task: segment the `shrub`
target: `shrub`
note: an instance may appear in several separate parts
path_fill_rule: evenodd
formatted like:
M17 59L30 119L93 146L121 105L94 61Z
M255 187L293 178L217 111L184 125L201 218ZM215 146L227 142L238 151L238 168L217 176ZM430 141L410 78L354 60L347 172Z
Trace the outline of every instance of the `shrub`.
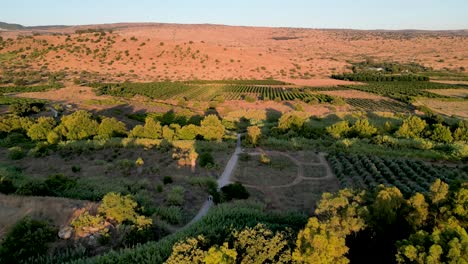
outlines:
M109 139L107 138L124 136L127 134L127 130L125 124L118 120L114 118L104 118L101 122L98 128L98 134L100 138Z
M76 230L81 231L92 228L93 229L103 229L105 225L105 219L101 216L95 216L91 215L87 212L83 213L77 217L70 223L72 227L74 227Z
M230 184L225 186L221 188L222 196L223 201L229 201L233 199L247 199L249 198L249 194L245 187L240 183L236 182L237 183Z
M102 203L99 207L99 213L103 214L106 218L114 221L119 224L123 223L125 221L129 221L133 223L137 222L139 217L136 212L137 204L134 200L132 196L128 195L124 196L120 194L111 192L105 195L102 200Z
M185 191L183 187L181 186L174 186L171 190L167 195L167 203L170 205L174 205L179 206L183 204L184 202L184 193Z
M449 128L444 126L441 124L436 124L432 133L431 139L435 141L445 143L449 143L453 141L452 133L451 132Z
M200 133L204 138L206 140L212 140L221 141L224 135L225 131L225 127L216 115L207 115L201 122Z
M336 123L326 128L327 133L329 133L333 138L338 139L342 137L346 137L346 136L349 132L351 128L350 127L348 121L343 121Z
M259 162L262 164L270 164L271 160L266 154L262 153L259 157Z
M11 147L13 148L9 148L9 150L8 157L13 160L17 160L22 159L25 155L25 153L21 147Z
M128 247L132 247L139 244L143 244L152 241L157 241L163 237L167 236L169 233L169 231L159 226L155 225L149 225L142 228L137 228L133 227L124 237L122 242L124 246Z
M246 95L244 98L245 101L251 103L255 102L257 100L255 98L249 95Z
M0 246L0 260L4 263L20 263L28 260L28 259L46 254L48 250L48 244L55 239L56 230L52 228L45 222L39 221L26 217L16 223L12 229L5 236Z
M155 214L163 220L171 224L175 224L176 225L181 223L183 219L183 213L181 208L177 206L171 206L169 207L158 207L156 210Z
M55 195L60 197L64 190L70 189L76 186L76 180L70 178L65 176L62 174L53 174L55 175L50 175L45 181L44 183L49 190L51 192Z
M90 113L83 110L79 110L79 111L67 116L62 117L61 124L57 127L57 131L58 131L69 140L80 140L89 138L97 134L99 125L96 121L92 119L92 117Z
M81 171L81 167L77 165L73 165L71 168L72 172L76 173Z
M257 126L251 126L247 128L247 132L249 140L254 146L256 145L258 140L261 135L261 129Z
M4 176L0 176L0 193L7 194L13 193L17 190L16 189L14 185L12 180Z
M425 129L427 125L425 121L420 118L416 116L411 116L409 117L403 121L403 123L400 127L395 134L397 137L410 138L418 138L422 135L421 134Z
M173 183L173 180L171 176L164 176L163 181L164 185L165 185Z
M52 130L54 128L56 124L54 119L50 117L40 117L37 122L37 123L33 125L28 129L27 134L32 140L46 140L48 135Z
M247 161L251 160L251 156L247 153L243 153L239 154L239 160L242 161Z
M367 119L361 119L357 121L356 122L351 128L351 133L354 137L355 136L362 138L368 138L375 134L377 132L377 128L371 125Z
M48 188L46 184L44 182L34 181L29 181L31 182L27 182L22 185L16 190L16 194L28 196L47 196L51 194L51 192Z
M208 152L203 152L199 157L199 162L200 166L205 168L214 166L214 159L212 155Z

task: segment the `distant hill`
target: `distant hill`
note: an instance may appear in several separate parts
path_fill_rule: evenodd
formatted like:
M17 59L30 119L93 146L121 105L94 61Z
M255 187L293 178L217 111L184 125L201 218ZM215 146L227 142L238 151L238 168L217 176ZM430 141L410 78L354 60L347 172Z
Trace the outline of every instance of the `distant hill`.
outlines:
M16 30L23 29L26 28L22 25L18 24L12 24L4 22L0 22L0 30Z

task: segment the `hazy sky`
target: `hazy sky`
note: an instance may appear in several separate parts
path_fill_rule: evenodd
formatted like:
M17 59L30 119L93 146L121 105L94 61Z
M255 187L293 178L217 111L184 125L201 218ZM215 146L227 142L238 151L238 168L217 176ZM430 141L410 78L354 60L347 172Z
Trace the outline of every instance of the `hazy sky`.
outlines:
M214 0L9 0L0 0L0 21L23 24L28 26L37 25L64 25L129 22L205 23L235 25L300 27L315 28L394 29L468 29L468 0L394 0L390 1L362 0L328 0L324 1L310 0L237 0L230 1Z

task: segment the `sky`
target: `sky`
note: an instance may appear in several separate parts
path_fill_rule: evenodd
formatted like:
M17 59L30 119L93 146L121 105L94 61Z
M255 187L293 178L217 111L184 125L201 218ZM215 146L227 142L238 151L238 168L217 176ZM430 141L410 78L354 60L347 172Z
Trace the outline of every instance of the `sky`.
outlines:
M74 25L125 22L150 22L196 24L217 24L251 26L326 28L379 29L423 29L432 30L455 29L468 29L468 0L394 0L390 1L372 0L328 0L324 1L310 0L236 0L232 1L214 0L15 0L11 1L0 0L0 21L21 24L26 26L47 25Z

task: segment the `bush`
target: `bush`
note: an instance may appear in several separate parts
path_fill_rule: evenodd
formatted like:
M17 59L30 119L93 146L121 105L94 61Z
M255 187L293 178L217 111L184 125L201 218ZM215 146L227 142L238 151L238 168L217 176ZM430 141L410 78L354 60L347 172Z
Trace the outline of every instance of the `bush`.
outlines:
M266 164L264 165L270 164L271 160L266 154L262 153L259 157L259 162L262 164Z
M222 200L225 201L229 201L233 199L248 199L250 195L249 194L245 187L240 183L236 182L237 183L230 184L225 186L221 188L222 196Z
M28 260L28 259L46 254L48 250L48 244L54 240L57 231L52 228L45 222L30 219L27 217L19 221L6 235L0 246L0 262L5 263L19 263Z
M172 206L168 207L159 207L157 208L155 213L158 217L167 222L171 224L175 224L176 225L181 223L183 219L183 213L181 208L177 206Z
M133 227L124 237L122 242L124 246L128 247L132 247L139 244L143 244L152 241L157 241L163 237L167 236L170 232L166 229L156 225L150 225L143 228L139 228Z
M173 183L173 180L171 176L164 176L163 181L164 185L165 185Z
M22 185L16 190L16 194L28 196L46 196L51 195L51 192L47 186L44 182L35 181L31 181Z
M245 101L251 103L255 102L257 100L255 98L249 95L246 95L244 98Z
M4 176L0 176L0 193L7 194L13 193L17 190L16 189L14 185L12 180Z
M204 152L206 153L202 153L199 157L199 164L201 167L208 168L214 166L214 159L212 155L208 152Z
M17 160L22 159L25 155L25 153L21 147L11 147L13 148L9 148L9 152L8 157L13 160Z
M183 187L181 186L174 186L171 190L167 195L167 203L170 205L174 205L179 206L183 204L184 202L184 193L185 191Z
M73 165L71 169L72 171L72 172L76 173L81 171L81 167L77 165Z
M62 193L66 190L70 189L76 186L76 180L70 178L65 176L62 174L53 174L55 175L50 175L45 181L44 183L50 192L57 196L63 196Z

